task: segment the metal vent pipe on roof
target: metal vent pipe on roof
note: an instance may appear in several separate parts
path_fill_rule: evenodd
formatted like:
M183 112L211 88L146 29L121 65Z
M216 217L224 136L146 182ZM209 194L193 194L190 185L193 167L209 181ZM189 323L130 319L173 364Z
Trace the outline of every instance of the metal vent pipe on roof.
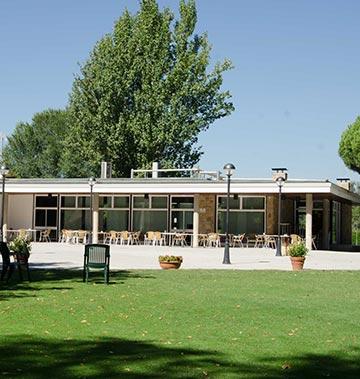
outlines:
M100 174L101 179L111 178L112 176L112 164L109 162L102 161L101 164L101 176Z

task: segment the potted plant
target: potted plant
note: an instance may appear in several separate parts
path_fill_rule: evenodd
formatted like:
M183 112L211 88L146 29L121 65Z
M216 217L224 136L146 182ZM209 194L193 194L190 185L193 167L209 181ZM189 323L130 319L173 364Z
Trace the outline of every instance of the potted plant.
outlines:
M159 260L160 266L162 269L177 269L180 267L183 260L182 256L164 255L166 256L159 256Z
M25 237L21 236L17 236L14 240L12 240L9 244L10 251L12 251L15 253L16 257L20 264L26 264L28 261L30 254L31 248L30 241Z
M288 253L289 253L292 266L293 270L298 271L298 270L302 270L303 268L304 263L306 254L307 254L308 250L303 242L292 244L291 244L288 249Z

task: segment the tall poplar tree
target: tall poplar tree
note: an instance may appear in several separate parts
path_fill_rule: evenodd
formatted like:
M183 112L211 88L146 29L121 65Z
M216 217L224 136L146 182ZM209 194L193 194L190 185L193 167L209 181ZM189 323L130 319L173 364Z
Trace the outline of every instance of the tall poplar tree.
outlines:
M100 161L105 160L111 162L116 176L128 176L131 168L148 168L152 161L159 161L162 167L191 167L198 162L202 154L201 147L197 146L199 133L206 130L214 121L230 114L233 109L229 92L221 90L223 72L231 68L231 64L228 60L214 65L213 69L209 71L210 47L206 35L195 35L197 16L195 0L181 1L179 6L180 16L176 22L172 13L169 9L160 10L156 0L141 0L139 12L133 15L126 11L115 24L113 32L107 35L97 43L88 60L82 67L80 75L75 78L71 95L69 108L72 118L72 124L66 141L62 162L62 169L66 176L79 177L99 173Z

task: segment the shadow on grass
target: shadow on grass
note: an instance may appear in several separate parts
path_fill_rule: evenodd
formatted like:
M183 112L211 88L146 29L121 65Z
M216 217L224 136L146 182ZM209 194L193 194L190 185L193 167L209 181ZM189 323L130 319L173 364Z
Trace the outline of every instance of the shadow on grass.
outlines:
M148 342L125 340L110 338L100 338L96 340L50 340L32 338L27 336L14 336L2 342L0 348L1 373L3 377L16 378L46 378L50 377L66 379L77 378L199 378L207 377L216 378L319 378L323 377L340 378L359 378L360 360L359 351L354 349L348 358L342 358L343 354L325 355L307 355L296 357L285 368L283 359L278 357L259 359L252 364L241 362L229 362L220 352L182 348L165 347Z
M87 284L83 282L83 274L82 270L60 269L35 269L31 271L31 282L25 281L20 281L17 269L13 274L9 282L8 283L0 282L0 301L18 297L33 297L37 295L30 293L45 290L72 290L76 284L83 283L85 287ZM111 271L109 285L120 285L130 278L136 278L155 279L153 275L138 273L124 270L122 271ZM91 272L89 278L89 283L95 283L99 284L104 283L103 278L103 274L100 272Z

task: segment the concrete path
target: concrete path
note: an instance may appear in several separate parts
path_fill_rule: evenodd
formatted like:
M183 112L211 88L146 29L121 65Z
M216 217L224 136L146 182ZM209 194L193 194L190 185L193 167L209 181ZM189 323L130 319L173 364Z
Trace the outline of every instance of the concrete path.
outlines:
M222 265L223 254L224 248L196 248L140 246L127 246L111 245L111 256L110 263L111 269L159 269L158 256L167 254L183 256L182 269L227 269L250 270L291 270L290 258L286 256L276 258L274 249L254 248L230 248L231 265ZM81 269L83 265L84 246L61 243L33 243L30 260L31 268L66 268ZM360 270L360 253L321 251L317 250L309 253L305 263L305 269L328 270Z

